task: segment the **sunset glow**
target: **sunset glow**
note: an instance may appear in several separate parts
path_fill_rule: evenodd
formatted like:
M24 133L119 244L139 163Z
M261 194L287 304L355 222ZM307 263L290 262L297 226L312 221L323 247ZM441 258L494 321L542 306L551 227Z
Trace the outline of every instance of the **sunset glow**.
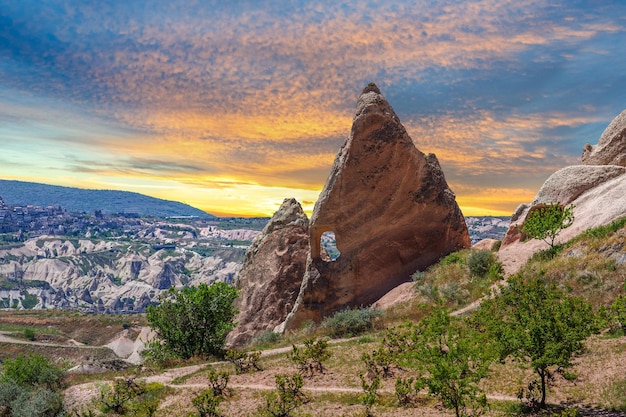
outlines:
M557 169L578 163L585 142L596 143L605 126L626 106L625 82L626 3L618 1L477 0L439 1L279 1L197 2L161 1L103 2L92 0L5 1L0 10L0 178L87 188L127 190L186 203L220 216L270 216L286 197L296 197L310 213L342 143L349 134L358 94L367 83L375 81L398 115L418 148L425 153L435 153L465 215L510 215L517 205L531 200L544 180Z

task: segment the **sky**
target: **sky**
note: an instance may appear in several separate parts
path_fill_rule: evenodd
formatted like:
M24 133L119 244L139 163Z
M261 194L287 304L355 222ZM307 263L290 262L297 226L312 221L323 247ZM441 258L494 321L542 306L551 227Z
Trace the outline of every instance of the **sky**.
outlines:
M421 152L436 154L464 215L510 215L519 203L530 202L546 178L557 169L579 163L584 143L595 144L608 123L626 107L626 1L529 0L415 1L189 0L0 0L0 178L85 188L125 190L180 201L220 216L271 216L285 198L296 197L309 215L340 147L349 134L358 96L367 83L376 82Z

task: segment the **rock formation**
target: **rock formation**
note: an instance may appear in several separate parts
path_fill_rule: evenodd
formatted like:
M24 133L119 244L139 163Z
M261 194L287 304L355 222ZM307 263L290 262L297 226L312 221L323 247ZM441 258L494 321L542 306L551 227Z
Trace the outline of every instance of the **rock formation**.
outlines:
M588 143L585 145L581 159L584 165L617 165L626 167L626 110L624 110L612 121L602 134L596 146L593 146Z
M311 249L307 262L307 268L297 302L287 321L277 329L294 328L306 320L318 321L325 316L344 308L369 305L393 288L406 281L413 272L427 267L449 253L471 245L465 221L435 155L425 155L416 148L396 114L375 85L370 83L359 97L351 132L338 154L324 188L315 206L311 220L310 233ZM334 262L323 255L320 243L321 235L328 230L334 232L340 256Z
M585 145L582 157L583 165L578 165L566 167L551 175L545 182L531 203L519 205L511 219L511 225L503 240L499 255L507 273L514 273L533 253L546 248L546 244L538 240L525 241L521 228L527 215L535 206L553 203L565 205L574 204L574 222L571 227L562 231L557 239L557 243L566 241L587 229L606 224L626 215L626 154L626 111L622 111L609 125L600 138L597 146Z
M263 331L271 331L284 320L293 307L300 288L305 269L306 260L309 249L309 222L299 203L294 199L286 199L263 230L254 240L245 257L243 267L235 278L235 285L241 290L237 302L240 312L236 320L238 326L228 337L229 344L241 344Z

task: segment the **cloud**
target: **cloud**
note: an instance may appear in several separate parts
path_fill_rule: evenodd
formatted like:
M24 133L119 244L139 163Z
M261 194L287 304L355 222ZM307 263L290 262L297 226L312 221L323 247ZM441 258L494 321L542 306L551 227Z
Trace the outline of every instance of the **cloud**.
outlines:
M0 86L11 94L0 98L0 140L19 136L23 144L0 144L2 150L43 148L50 156L44 164L69 176L78 174L110 176L134 187L133 177L155 187L157 181L167 182L171 193L186 186L244 193L261 204L261 189L274 199L279 191L297 190L313 201L312 192L321 188L337 151L349 131L357 94L369 80L377 82L422 151L437 153L450 183L477 198L488 197L478 189L508 189L515 198L523 198L548 173L576 161L583 144L596 138L598 129L624 104L618 86L624 84L626 59L620 48L624 39L623 4L586 6L582 3L498 0L389 2L276 1L189 2L159 1L110 2L58 0L38 4L6 4L0 12ZM65 146L76 152L74 159L65 156ZM480 207L478 199L468 203Z

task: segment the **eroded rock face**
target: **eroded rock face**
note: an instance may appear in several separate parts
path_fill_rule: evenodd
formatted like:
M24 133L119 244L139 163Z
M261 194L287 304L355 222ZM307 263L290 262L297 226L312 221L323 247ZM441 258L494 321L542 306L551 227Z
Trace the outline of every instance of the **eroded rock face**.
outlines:
M293 307L299 291L304 273L309 246L309 220L296 199L286 199L263 230L255 239L246 253L243 267L235 278L235 285L239 288L240 292L237 302L240 313L236 319L238 325L228 337L228 343L234 345L242 344L263 331L271 331L286 318Z
M626 110L624 110L610 123L601 136L596 146L593 146L588 143L585 145L581 159L584 165L615 165L626 166Z
M369 84L359 98L351 133L337 155L329 177L314 209L310 229L311 251L307 261L307 269L297 303L287 322L276 330L296 327L304 320L318 321L325 316L347 307L370 305L390 290L405 281L418 269L424 269L449 253L471 245L465 221L434 154L425 155L416 148L394 111L375 85ZM328 230L334 232L340 256L335 262L323 256L320 243L321 235Z
M528 214L537 207L545 204L558 203L562 205L573 205L574 222L572 226L562 231L556 239L557 244L572 238L587 229L607 224L626 215L626 145L626 110L614 119L601 136L596 148L586 143L582 158L583 165L578 165L566 167L552 174L543 184L532 203L520 205L511 219L511 225L503 239L499 255L507 273L515 273L532 254L547 247L545 242L538 240L525 241L521 229Z

